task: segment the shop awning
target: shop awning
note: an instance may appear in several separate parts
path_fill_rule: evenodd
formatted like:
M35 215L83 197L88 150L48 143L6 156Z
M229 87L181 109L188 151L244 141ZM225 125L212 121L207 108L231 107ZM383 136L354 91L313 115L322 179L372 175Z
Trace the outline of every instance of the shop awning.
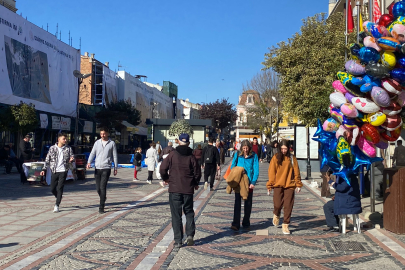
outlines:
M147 136L148 134L148 129L144 127L138 126L135 128L138 130L133 133L139 135L143 136Z
M127 131L132 131L130 132L136 133L137 129L137 127L135 127L135 126L131 124L126 121L122 121L121 124L125 126L127 129Z

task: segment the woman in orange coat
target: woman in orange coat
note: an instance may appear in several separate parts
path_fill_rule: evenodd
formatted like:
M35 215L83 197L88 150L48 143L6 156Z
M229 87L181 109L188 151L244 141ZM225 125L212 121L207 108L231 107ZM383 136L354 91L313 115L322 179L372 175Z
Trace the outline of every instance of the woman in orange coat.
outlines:
M284 207L284 220L282 226L282 232L285 234L290 234L288 227L290 222L290 218L294 203L295 191L299 193L303 185L301 181L300 172L297 160L294 156L290 154L288 140L282 140L278 147L278 152L272 159L269 166L268 173L269 180L266 185L269 192L274 189L274 193L273 200L274 204L273 219L273 225L278 226L279 225L281 209Z

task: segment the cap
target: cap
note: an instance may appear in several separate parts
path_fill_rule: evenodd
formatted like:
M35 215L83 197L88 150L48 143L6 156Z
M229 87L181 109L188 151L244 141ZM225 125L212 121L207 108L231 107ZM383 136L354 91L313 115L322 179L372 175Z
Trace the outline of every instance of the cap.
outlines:
M189 141L189 135L185 133L184 133L179 136L179 140L185 143L188 143Z

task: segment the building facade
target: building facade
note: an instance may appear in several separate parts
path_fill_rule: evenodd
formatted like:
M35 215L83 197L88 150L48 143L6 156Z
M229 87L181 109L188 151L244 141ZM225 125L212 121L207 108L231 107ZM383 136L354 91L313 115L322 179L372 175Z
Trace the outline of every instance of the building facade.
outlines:
M179 98L180 103L183 107L183 111L184 119L200 119L200 115L201 105L197 103L193 103L188 100L190 99L184 99L186 100L180 99Z
M240 95L238 105L236 106L237 114L237 119L234 125L235 138L240 140L247 139L253 139L253 137L261 138L259 134L253 130L247 127L248 119L248 108L255 106L255 102L259 101L261 95L257 91L253 90L247 90Z
M16 8L16 1L14 0L0 0L0 5L1 5L10 10L13 12L15 12L19 9Z
M367 19L369 12L369 0L350 0L351 2L351 6L353 10L353 16L357 16L357 13L356 2L359 2L360 4L361 9L361 13L367 17L362 19L364 20ZM329 0L328 12L329 16L332 14L339 12L344 12L344 8L346 1L347 0ZM391 0L378 0L378 3L382 14L388 13L387 7L394 1Z

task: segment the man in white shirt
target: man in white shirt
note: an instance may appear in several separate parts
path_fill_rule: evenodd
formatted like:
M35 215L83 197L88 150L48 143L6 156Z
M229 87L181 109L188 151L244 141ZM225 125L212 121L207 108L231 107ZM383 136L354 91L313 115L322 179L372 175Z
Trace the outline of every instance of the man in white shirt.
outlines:
M58 141L55 145L51 146L45 160L45 165L39 175L44 176L47 169L49 167L51 171L51 190L56 199L56 202L54 208L54 213L59 212L59 206L61 202L63 193L64 185L65 180L66 182L67 173L69 169L69 163L74 162L74 155L72 149L66 145L66 134L62 133L58 133Z

